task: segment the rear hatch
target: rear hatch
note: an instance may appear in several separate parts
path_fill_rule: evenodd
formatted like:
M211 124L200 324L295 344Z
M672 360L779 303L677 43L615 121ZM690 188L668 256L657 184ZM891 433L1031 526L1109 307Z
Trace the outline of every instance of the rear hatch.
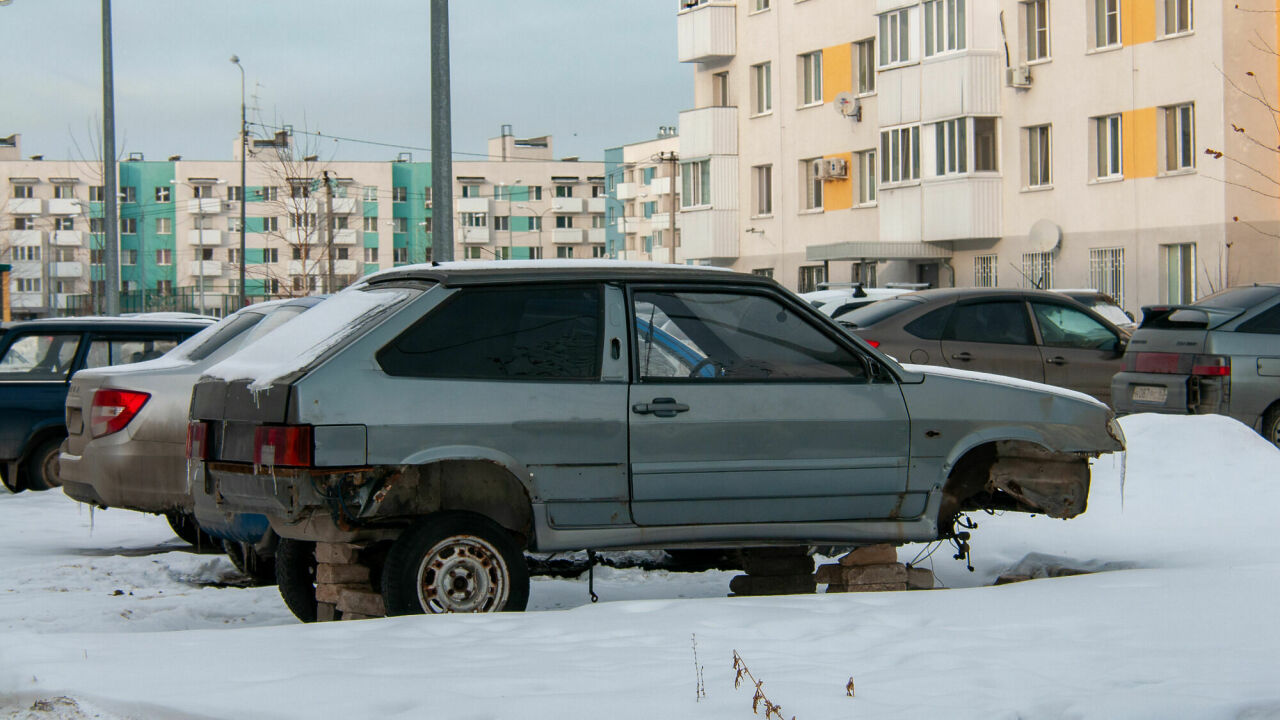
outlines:
M1239 316L1244 310L1240 308L1203 303L1195 305L1144 306L1142 323L1131 337L1124 356L1124 371L1113 380L1113 402L1118 410L1205 413L1223 412L1230 392L1231 357L1213 354L1205 350L1209 332Z

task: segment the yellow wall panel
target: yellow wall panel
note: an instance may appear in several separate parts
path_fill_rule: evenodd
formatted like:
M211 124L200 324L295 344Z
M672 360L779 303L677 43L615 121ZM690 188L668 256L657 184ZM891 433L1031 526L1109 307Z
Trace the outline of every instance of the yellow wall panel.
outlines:
M1155 177L1158 169L1158 141L1157 108L1151 107L1122 113L1123 172L1125 179Z
M852 46L848 43L839 45L823 48L823 66L822 70L823 88L823 101L830 104L838 93L852 90Z
M841 153L843 154L825 155L823 159L844 159L848 172L848 177L841 179L834 179L825 181L823 191L823 203L824 209L829 211L847 209L852 208L854 167L852 161L852 153Z
M1156 0L1124 0L1121 4L1121 27L1122 41L1125 46L1153 42L1156 35Z

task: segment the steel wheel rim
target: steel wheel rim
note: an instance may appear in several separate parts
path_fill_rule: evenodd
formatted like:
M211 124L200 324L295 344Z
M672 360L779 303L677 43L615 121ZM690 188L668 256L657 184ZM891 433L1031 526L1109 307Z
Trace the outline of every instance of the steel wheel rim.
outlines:
M55 451L46 456L42 464L42 470L44 481L51 486L60 486L60 480L59 473L60 467L59 450L55 449Z
M426 613L495 612L505 607L510 591L510 579L507 566L501 554L493 544L482 538L467 535L449 537L434 545L424 556L417 573L417 594L421 606Z

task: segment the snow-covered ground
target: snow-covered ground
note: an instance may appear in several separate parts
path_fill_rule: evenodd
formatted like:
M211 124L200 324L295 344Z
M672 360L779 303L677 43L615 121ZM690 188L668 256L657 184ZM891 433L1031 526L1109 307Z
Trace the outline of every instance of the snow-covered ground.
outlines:
M119 511L91 513L57 493L0 494L0 718L563 718L750 718L753 691L735 688L732 655L736 649L785 718L1280 718L1280 522L1280 453L1239 423L1223 418L1134 416L1121 421L1129 440L1128 465L1109 455L1096 462L1088 512L1077 520L977 515L972 574L943 547L929 558L945 591L727 599L729 572L683 573L605 569L597 572L598 605L589 604L584 580L534 578L530 613L493 616L416 617L309 625L296 624L272 588L240 588L229 562L217 555L191 553L158 518ZM1019 564L1024 575L1055 564L1100 572L992 587L994 578ZM693 640L706 694L698 699ZM908 561L922 548L908 547L899 556Z

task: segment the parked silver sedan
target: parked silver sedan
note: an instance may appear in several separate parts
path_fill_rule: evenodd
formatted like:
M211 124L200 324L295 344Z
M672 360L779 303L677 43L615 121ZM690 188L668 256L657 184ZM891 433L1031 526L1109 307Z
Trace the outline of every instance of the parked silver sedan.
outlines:
M192 517L192 500L186 472L185 445L187 418L192 386L205 369L321 301L320 297L254 304L205 329L158 359L122 366L97 368L78 372L72 377L66 401L66 425L69 432L59 457L64 492L73 499L104 508L113 507L167 515L176 532L186 540L199 542L201 537ZM259 522L259 534L266 529L265 518Z
M1118 413L1155 412L1159 413L1228 415L1254 428L1270 441L1280 447L1280 284L1229 288L1192 304L1143 307L1143 323L1133 335L1124 357L1125 368L1112 379L1112 401Z

